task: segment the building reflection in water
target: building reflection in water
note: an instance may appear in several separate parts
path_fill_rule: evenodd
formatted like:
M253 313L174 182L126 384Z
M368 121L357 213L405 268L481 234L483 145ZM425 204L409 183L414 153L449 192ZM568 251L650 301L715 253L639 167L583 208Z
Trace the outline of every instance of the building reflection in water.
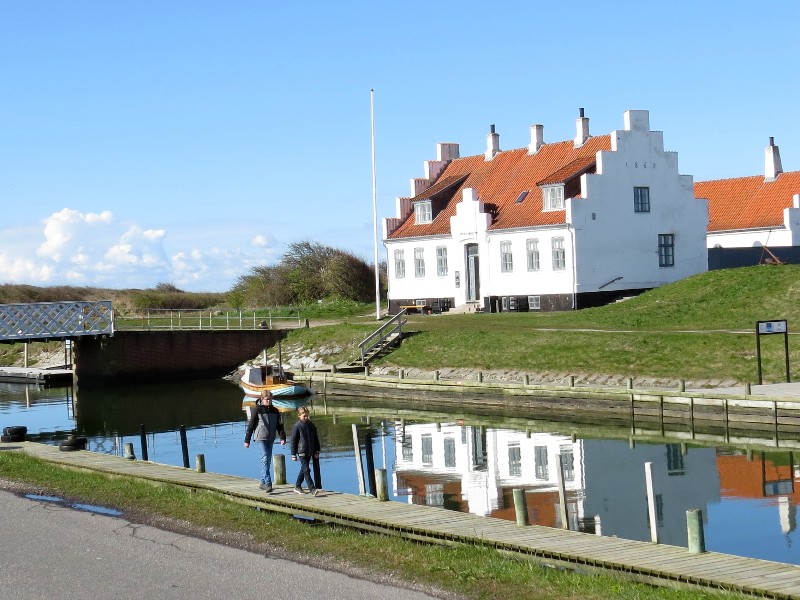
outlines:
M632 447L626 442L611 440L577 439L550 433L535 433L452 424L404 424L397 422L395 494L407 496L410 503L423 504L511 520L517 520L512 496L515 488L525 489L529 523L561 528L555 456L561 455L570 529L643 541L650 540L645 482L645 462L652 462L660 543L686 546L686 510L700 508L707 514L706 505L720 500L720 484L714 448L687 448L679 444L653 445L638 444Z

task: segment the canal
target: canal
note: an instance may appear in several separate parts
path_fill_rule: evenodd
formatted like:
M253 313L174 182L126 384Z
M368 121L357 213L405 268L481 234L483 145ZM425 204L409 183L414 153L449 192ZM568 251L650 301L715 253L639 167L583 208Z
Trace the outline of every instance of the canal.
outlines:
M800 474L792 446L800 447L800 440L781 440L783 448L772 448L776 440L759 438L757 432L748 443L737 446L687 440L685 436L665 437L657 431L634 430L624 423L572 423L547 421L546 415L514 412L471 414L435 403L427 409L392 401L315 396L308 400L322 443L321 469L323 489L359 494L353 435L354 424L361 442L362 465L367 466L363 440L369 435L375 468L387 468L391 500L514 520L513 489L525 488L530 523L561 527L555 457L561 457L570 529L648 542L650 530L645 484L645 463L652 464L659 542L687 546L686 510L698 508L704 512L706 549L800 565L796 512L800 496L795 483ZM132 443L137 457L141 457L140 426L145 425L149 461L183 466L179 427L185 426L192 467L195 455L203 453L207 470L258 479L260 455L256 447L243 448L246 414L241 389L225 381L204 381L75 391L74 387L41 387L18 384L0 384L0 427L26 425L29 440L56 445L70 433L87 437L90 451L122 455L126 443ZM276 446L276 452L286 454L287 477L292 483L299 467L288 459L288 447ZM285 417L287 434L296 416L288 406Z

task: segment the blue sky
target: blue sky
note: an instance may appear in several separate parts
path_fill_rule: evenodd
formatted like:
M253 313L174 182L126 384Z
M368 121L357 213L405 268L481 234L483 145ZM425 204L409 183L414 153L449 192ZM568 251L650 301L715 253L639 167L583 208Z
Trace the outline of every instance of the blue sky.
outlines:
M165 281L190 291L225 291L254 265L275 263L293 241L310 240L347 250L372 262L373 238L370 89L374 87L378 217L395 216L395 198L409 194L409 178L423 176L423 161L435 158L436 142L458 142L463 156L483 153L490 124L496 124L502 150L526 146L532 123L543 123L545 143L573 138L579 107L584 107L594 136L622 128L625 109L649 109L651 128L663 131L666 149L678 152L680 172L701 180L762 174L765 146L773 135L787 171L800 170L800 136L797 26L800 22L798 0L702 2L416 2L225 2L167 0L127 2L5 1L0 11L0 283L146 288Z

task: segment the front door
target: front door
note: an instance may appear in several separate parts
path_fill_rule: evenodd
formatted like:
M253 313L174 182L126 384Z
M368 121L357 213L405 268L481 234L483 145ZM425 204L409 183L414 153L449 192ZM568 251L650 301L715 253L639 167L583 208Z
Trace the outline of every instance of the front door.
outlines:
M478 244L468 244L466 247L466 273L467 301L478 301L479 287L479 269Z

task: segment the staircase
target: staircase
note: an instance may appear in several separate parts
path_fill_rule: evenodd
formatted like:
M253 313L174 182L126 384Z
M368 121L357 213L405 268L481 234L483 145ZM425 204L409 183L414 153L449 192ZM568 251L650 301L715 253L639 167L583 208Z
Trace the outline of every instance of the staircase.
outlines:
M347 367L365 367L376 357L386 354L394 347L400 343L403 337L402 328L406 323L406 312L404 308L402 311L393 317L359 344L360 357L350 362Z

